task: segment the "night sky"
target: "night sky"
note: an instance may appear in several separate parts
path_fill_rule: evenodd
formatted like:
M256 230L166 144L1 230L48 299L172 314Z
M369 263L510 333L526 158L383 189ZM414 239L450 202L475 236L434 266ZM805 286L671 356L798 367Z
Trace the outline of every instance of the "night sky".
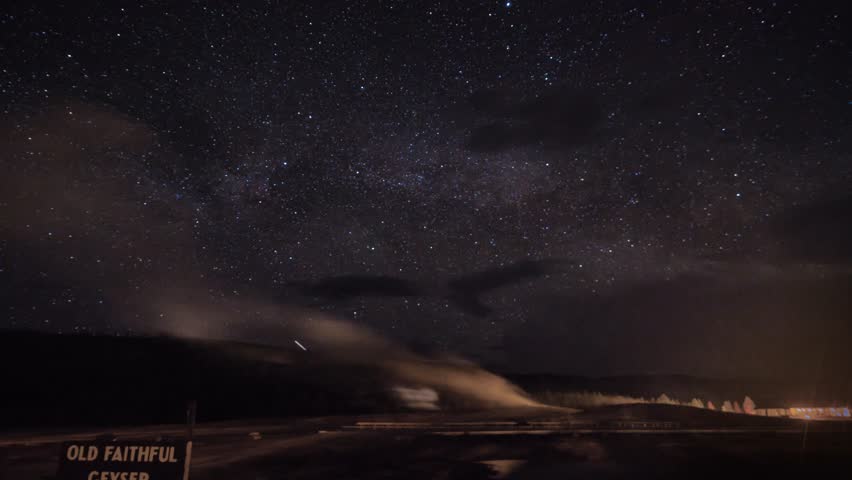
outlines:
M199 2L16 2L0 12L0 153L0 274L1 328L62 333L146 334L162 330L180 333L190 316L213 324L211 336L273 342L255 303L296 306L336 314L421 350L456 353L503 369L588 374L667 372L712 375L827 377L852 374L852 85L851 14L842 2L637 1L513 2L244 2L226 7Z

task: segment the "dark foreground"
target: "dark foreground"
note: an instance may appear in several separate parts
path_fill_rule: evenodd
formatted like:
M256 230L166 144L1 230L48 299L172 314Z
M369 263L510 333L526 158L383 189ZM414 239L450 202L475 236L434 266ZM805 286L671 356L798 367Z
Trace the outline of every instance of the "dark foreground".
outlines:
M419 414L318 418L283 421L227 422L196 427L191 479L365 479L388 478L425 479L476 479L499 478L526 479L571 478L670 478L767 477L774 474L799 475L806 478L852 471L852 426L847 422L812 422L808 425L796 421L722 414L665 406L611 407L579 413L548 409L467 414ZM108 433L120 440L183 436L185 432L181 425L94 431L58 432L18 432L0 436L2 478L19 480L52 478L57 468L60 441L89 439Z

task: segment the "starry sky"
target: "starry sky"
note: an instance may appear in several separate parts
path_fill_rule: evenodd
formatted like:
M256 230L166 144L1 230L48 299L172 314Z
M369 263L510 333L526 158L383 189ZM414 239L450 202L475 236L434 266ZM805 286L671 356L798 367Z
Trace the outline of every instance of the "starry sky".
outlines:
M456 353L507 370L594 374L670 372L706 375L827 376L849 374L852 307L852 58L848 33L851 12L839 2L646 1L512 2L229 2L19 2L0 11L0 152L0 274L3 328L68 333L141 334L183 322L189 304L230 312L215 320L220 335L260 341L250 301L296 305L338 315L421 350ZM477 309L466 308L452 288L475 290ZM374 291L357 291L372 280Z

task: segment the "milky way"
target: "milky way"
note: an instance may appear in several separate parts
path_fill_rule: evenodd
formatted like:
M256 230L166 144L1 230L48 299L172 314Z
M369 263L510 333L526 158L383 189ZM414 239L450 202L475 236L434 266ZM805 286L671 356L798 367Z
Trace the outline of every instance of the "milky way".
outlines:
M832 338L849 333L850 189L852 181L849 14L838 5L784 2L404 2L253 2L221 8L185 2L106 3L98 6L20 5L2 11L2 196L0 200L4 325L14 329L127 334L167 321L172 313L149 299L153 290L216 304L247 296L320 308L423 348L455 351L493 363L540 369L602 373L638 370L771 373L791 350L805 356L802 375L842 356ZM308 300L290 286L345 275L372 275L439 284L527 259L570 259L571 269L521 280L484 296L490 315L471 315L441 295ZM226 320L225 330L252 323L250 311Z

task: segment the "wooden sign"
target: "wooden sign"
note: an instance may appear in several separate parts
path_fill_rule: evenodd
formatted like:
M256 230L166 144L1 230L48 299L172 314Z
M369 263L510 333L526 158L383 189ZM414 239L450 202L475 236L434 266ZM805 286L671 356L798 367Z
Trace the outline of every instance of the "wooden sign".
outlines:
M156 442L127 442L95 441L93 442L67 442L63 444L57 476L58 480L188 480L192 441Z

